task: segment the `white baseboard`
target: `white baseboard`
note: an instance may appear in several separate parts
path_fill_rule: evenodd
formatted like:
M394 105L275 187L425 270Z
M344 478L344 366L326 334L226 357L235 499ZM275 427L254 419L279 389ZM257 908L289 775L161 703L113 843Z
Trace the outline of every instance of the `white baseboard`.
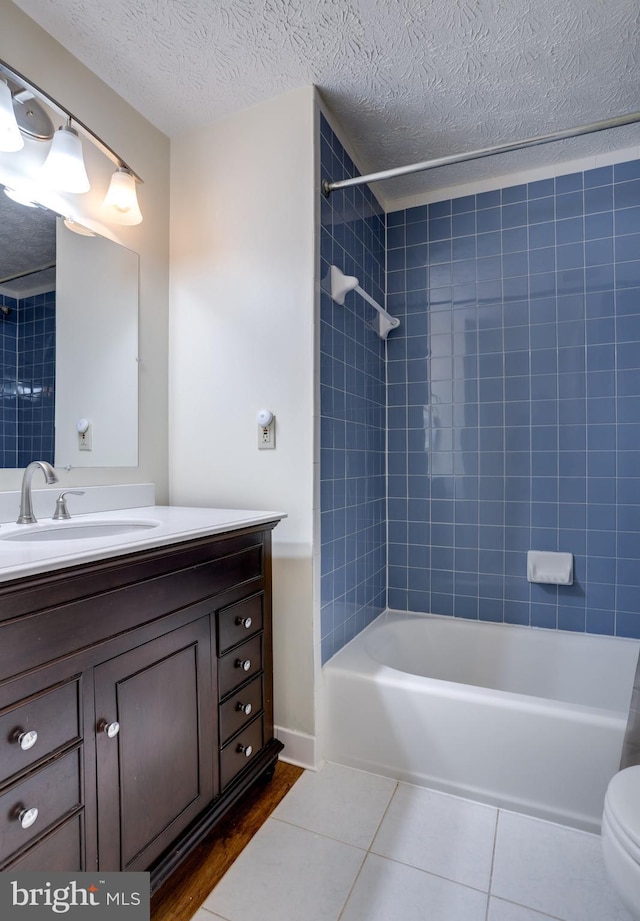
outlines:
M318 771L323 763L319 750L318 737L276 726L275 731L275 737L284 744L285 748L280 755L280 760L314 771Z

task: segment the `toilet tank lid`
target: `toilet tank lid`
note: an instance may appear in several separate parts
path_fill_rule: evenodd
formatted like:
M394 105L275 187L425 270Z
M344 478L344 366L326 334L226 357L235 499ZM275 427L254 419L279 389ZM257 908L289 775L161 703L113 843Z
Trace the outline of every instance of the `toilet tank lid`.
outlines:
M636 846L640 849L640 764L625 769L614 775L609 784L605 799L605 809Z

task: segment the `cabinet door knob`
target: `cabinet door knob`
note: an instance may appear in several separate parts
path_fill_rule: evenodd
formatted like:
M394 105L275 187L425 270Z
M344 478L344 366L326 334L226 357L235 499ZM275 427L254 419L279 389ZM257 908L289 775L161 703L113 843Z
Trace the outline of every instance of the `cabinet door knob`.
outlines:
M251 745L246 746L239 744L237 749L238 753L243 754L248 758L252 755L253 749Z
M251 666L251 660L249 659L242 660L237 658L235 665L236 668L240 668L246 672L250 670Z
M28 829L34 824L38 817L39 811L35 806L31 808L23 808L18 814L18 819L22 828L24 829Z
M109 738L113 738L119 734L120 728L118 721L108 722L104 720L98 724L98 730L105 733Z
M252 710L252 704L248 703L244 704L238 701L236 708L239 711L243 712L247 716L251 714Z
M236 625L241 626L248 630L252 625L252 618L249 616L244 618L240 617L236 617Z
M24 751L31 749L36 743L38 738L38 734L36 730L27 731L17 730L15 738L21 749Z

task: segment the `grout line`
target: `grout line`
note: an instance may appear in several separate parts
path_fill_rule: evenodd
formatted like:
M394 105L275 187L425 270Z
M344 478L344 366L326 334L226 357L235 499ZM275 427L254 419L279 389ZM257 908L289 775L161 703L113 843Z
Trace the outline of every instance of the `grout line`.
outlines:
M336 919L338 921L343 918L346 908L357 883L362 872L368 853L365 852L360 867L348 892L343 905Z
M338 917L335 921L340 921L343 917L349 901L364 867L367 857L372 853L371 848L374 842L378 832L386 816L399 785L399 782L396 782L392 793L375 830L373 834L369 845L365 852L365 855L351 887Z
M486 918L485 921L489 921L489 914L491 895L493 880L493 876L497 843L498 827L501 810L499 807L496 811L495 825L493 837L493 843L491 857L491 861L487 894Z
M527 912L537 916L543 921L567 921L567 919L557 915L551 915L541 912L522 903L514 902L513 900L495 896L497 900L519 908L525 908Z
M267 823L272 820L309 833L314 836L336 842L360 851L367 853L369 849L326 833L310 828L305 825L301 825L291 820L270 816L266 821L262 827L266 826Z
M457 886L488 896L490 895L486 889L477 887L434 871L425 869L406 862L399 859L376 853L375 851L370 851L371 855L392 863L403 866L422 874L439 879Z
M400 781L396 781L395 786L387 804L379 821L367 850L368 853L373 853L372 848L378 833L386 817L400 785Z
M199 911L203 911L207 913L212 919L220 919L220 921L231 921L231 919L213 912L211 912L202 905L196 910L196 911L192 917L191 917L190 921L194 921L194 917L195 918Z

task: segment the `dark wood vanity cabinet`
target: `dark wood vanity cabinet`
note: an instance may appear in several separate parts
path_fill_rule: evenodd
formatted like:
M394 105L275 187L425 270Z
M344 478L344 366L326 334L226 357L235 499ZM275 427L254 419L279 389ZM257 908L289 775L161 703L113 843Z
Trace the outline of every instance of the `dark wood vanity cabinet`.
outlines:
M271 773L282 746L273 735L271 606L271 531L276 521L256 527L158 548L0 584L0 869L40 870L149 870L154 891L253 783Z
M96 762L98 798L99 861L102 870L109 866L125 870L145 870L213 799L213 751L210 727L214 703L211 684L210 631L208 617L201 618L119 656L95 668Z

